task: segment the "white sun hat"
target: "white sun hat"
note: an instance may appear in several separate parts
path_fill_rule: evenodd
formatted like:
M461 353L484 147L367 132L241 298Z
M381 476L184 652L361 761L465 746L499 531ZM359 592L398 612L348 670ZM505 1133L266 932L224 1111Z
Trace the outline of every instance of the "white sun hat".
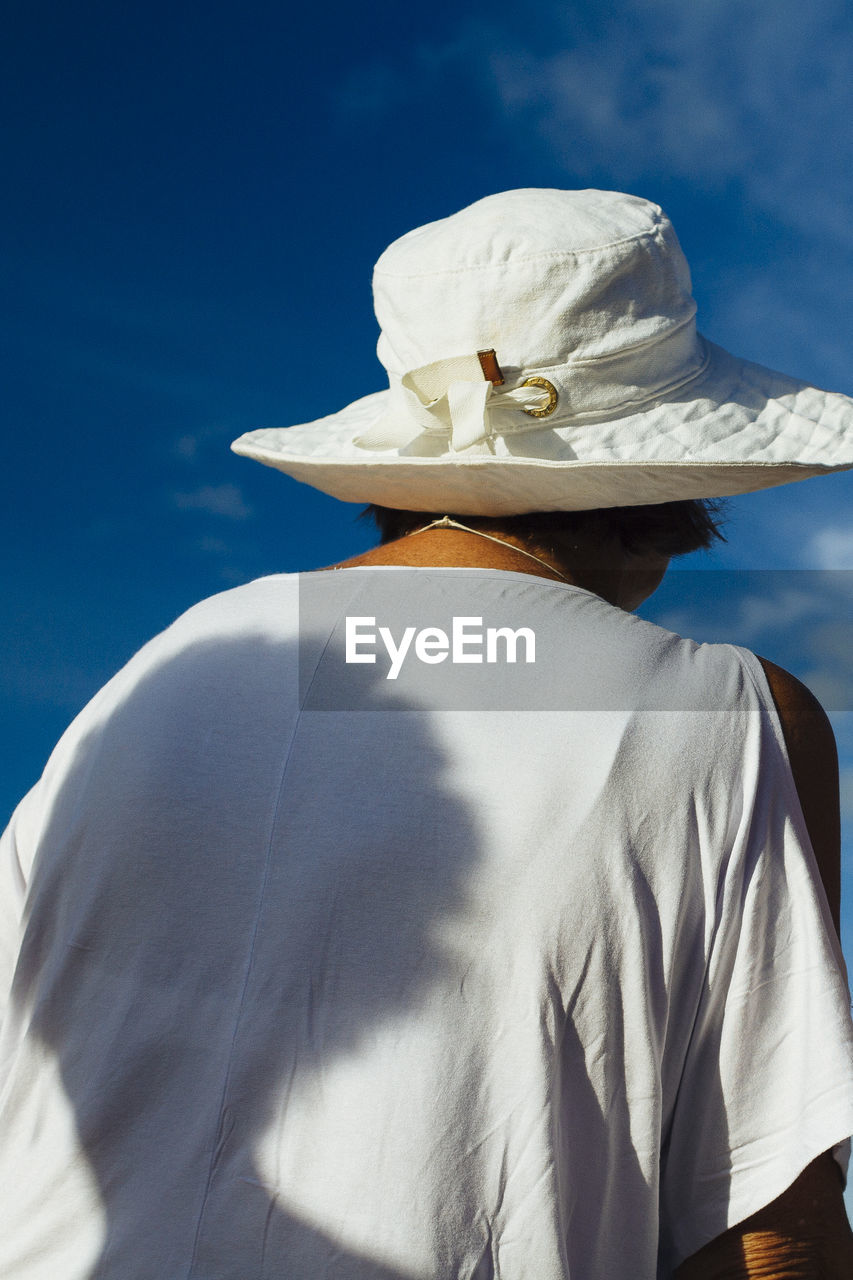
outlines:
M486 515L609 507L738 494L853 467L853 401L728 354L697 334L689 269L671 224L658 205L616 192L524 189L490 196L451 216L412 231L390 245L375 264L373 296L381 329L377 353L388 374L389 387L309 424L250 431L231 445L235 452L269 465L340 499L406 509Z

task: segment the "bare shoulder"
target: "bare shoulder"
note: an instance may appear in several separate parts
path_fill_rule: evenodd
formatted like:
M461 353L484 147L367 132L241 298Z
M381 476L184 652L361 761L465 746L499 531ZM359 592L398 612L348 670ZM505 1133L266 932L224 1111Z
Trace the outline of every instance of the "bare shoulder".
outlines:
M758 656L763 668L780 717L788 746L807 740L812 750L818 747L829 752L835 759L836 751L834 734L826 712L812 691L791 673L765 658Z
M840 812L837 750L833 731L826 713L815 695L792 674L764 658L760 658L781 723L795 784L836 928L839 929L840 903Z

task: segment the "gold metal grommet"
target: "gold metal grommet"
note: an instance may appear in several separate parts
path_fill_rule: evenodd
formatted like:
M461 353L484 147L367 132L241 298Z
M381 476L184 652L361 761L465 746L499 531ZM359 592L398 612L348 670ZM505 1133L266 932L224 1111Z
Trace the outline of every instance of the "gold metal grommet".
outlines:
M530 376L520 386L532 386L540 388L548 393L547 403L540 408L523 409L523 413L536 418L543 418L553 413L558 403L558 392L552 383L546 379L538 376Z

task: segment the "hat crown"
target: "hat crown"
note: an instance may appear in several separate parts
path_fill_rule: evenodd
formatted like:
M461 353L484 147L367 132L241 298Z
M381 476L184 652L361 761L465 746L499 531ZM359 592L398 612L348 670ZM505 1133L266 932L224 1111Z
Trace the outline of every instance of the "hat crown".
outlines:
M489 196L451 216L416 229L391 244L379 258L374 273L375 307L381 329L378 356L391 375L452 356L494 347L502 367L528 370L613 355L663 340L676 329L692 324L695 313L689 269L671 224L658 205L627 194L593 190L524 189Z
M697 335L689 272L672 226L658 206L637 197L613 192L527 189L495 195L401 237L381 255L374 274L375 307L382 329L378 353L388 372L388 386L316 422L249 432L232 447L344 500L423 511L497 515L658 503L747 492L853 466L853 401L729 355ZM504 380L497 377L490 349L494 349Z

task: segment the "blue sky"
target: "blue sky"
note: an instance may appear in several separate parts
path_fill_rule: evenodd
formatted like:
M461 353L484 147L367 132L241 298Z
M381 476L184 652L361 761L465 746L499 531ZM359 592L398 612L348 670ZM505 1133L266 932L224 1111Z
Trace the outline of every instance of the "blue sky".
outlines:
M661 203L673 219L692 267L702 332L736 353L851 395L849 347L853 255L853 25L844 1L614 0L610 3L461 3L294 6L277 3L54 3L8 0L2 61L3 267L7 309L3 524L2 813L34 782L56 737L89 696L139 645L197 599L255 576L330 562L367 547L371 537L349 508L228 452L228 442L249 428L310 420L382 386L369 286L372 263L391 238L489 193L521 185L626 189ZM853 572L853 472L732 501L726 548L684 561L645 612L697 637L736 640L795 670L824 698L840 742L845 813L845 946L853 950Z

